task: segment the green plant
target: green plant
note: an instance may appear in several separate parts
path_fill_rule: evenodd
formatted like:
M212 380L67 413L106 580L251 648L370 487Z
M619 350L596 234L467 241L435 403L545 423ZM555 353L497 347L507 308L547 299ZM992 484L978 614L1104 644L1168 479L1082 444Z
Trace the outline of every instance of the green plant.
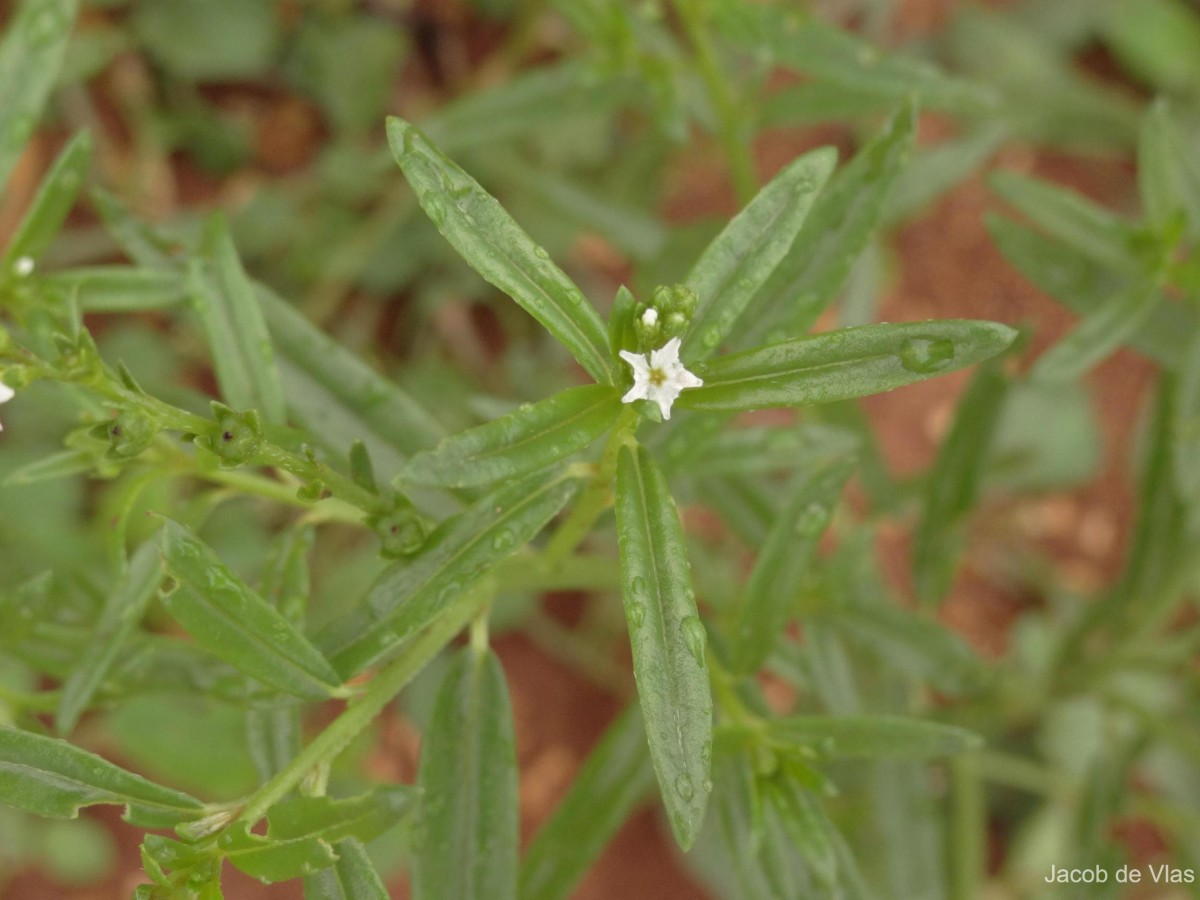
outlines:
M954 76L775 5L682 0L670 6L556 2L590 52L458 100L418 127L388 118L386 152L364 138L387 99L374 77L335 91L324 76L347 46L382 73L404 53L402 40L334 7L311 13L287 53L288 76L325 111L341 143L326 173L234 213L151 226L100 184L89 197L123 263L45 264L89 178L94 139L82 130L62 146L0 258L0 383L46 410L4 432L33 434L7 472L2 528L30 557L3 560L0 618L0 802L43 817L72 819L87 805L116 804L144 836L142 898L220 898L224 863L269 883L301 878L307 898L386 898L366 843L399 832L417 898L565 898L631 812L655 792L678 845L710 888L731 897L975 897L989 810L1022 834L1052 829L1059 845L1012 852L1015 883L1039 865L1118 867L1124 856L1104 825L1131 805L1176 842L1181 866L1194 854L1195 626L1174 627L1193 593L1200 356L1200 171L1186 149L1192 123L1163 100L1144 113L1065 70L1058 49L1023 44L1023 11L984 41L1011 66ZM1078 478L1091 425L1041 430L1045 405L1126 342L1162 365L1141 477L1141 510L1123 578L1089 605L1030 563L1023 577L1048 599L1021 621L1010 658L990 666L934 618L964 558L968 523L986 490L1026 491ZM997 246L1036 284L1086 316L1024 375L1014 328L965 318L875 325L858 283L878 276L878 232L938 196L1013 134L1042 141L1137 147L1143 219L1135 224L1036 179L998 171L991 186L1050 239L1004 216L987 220ZM516 737L494 634L532 621L581 668L607 672L604 652L542 617L531 599L553 589L594 593L598 618L622 609L636 690L523 854L518 849ZM323 331L358 278L392 287L414 282L426 307L452 291L516 301L528 318L494 307L506 329L505 372L530 357L518 404L498 395L463 403L464 376L414 353L395 381ZM563 115L603 116L636 109L648 158L693 127L711 130L744 205L726 225L680 237L628 201L652 161L626 159L596 189L504 144ZM215 169L236 168L246 150L190 81L261 75L284 39L265 7L135 4L131 27L187 102L165 131ZM77 6L71 0L21 3L0 50L0 180L7 179L55 83ZM978 364L931 470L911 483L891 477L855 400ZM490 192L448 156L462 154L550 224L580 220L643 263L635 284L608 297L565 273ZM828 146L799 156L759 188L748 143L759 125L826 117L835 107L871 121L873 135L842 168ZM408 712L425 726L414 784L380 784L362 776L363 741L399 696L417 698ZM896 604L874 557L880 529L894 516L911 521L915 610ZM109 329L115 316L145 316L214 381L218 401L187 387L145 334L123 347ZM1191 87L1186 63L1154 65L1135 22L1114 15L1102 33L1132 64L1185 95ZM912 161L919 106L957 117L969 133ZM129 771L88 748L95 719L146 754ZM225 54L195 56L178 35L246 18ZM676 498L708 508L723 524L719 542L683 528ZM298 311L242 260L241 239L276 285L316 284ZM817 76L795 88L764 92L774 65ZM1150 759L1166 773L1153 796L1126 789ZM834 512L855 474L870 512ZM970 16L950 41L960 54L985 40ZM206 726L228 743L217 761L195 751ZM843 328L808 334L844 293ZM781 423L739 416L765 409L801 410ZM1032 91L1030 71L1059 80L1060 92ZM358 224L341 197L376 204ZM280 223L287 253L272 246L262 222ZM1018 742L1032 728L1046 749L1031 757ZM941 796L929 779L931 759L949 782Z

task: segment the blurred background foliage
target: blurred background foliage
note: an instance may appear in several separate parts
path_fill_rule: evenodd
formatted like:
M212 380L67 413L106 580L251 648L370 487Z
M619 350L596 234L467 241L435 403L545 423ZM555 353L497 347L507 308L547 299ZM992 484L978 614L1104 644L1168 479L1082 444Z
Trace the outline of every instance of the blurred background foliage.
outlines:
M223 208L247 269L417 397L449 432L575 383L563 351L459 260L422 213L385 147L383 116L403 113L481 181L594 299L680 280L691 260L757 186L802 149L833 142L849 160L900 102L915 94L922 108L916 154L877 197L864 189L860 246L823 288L839 301L816 326L946 315L987 317L1027 326L1026 352L974 376L893 398L753 421L677 466L702 602L718 619L732 608L748 563L778 508L783 473L836 440L860 444L861 469L802 596L803 634L770 660L767 697L833 712L918 713L979 730L989 749L946 766L898 760L797 767L839 793L827 805L875 898L1066 897L1038 882L1051 865L1162 861L1200 869L1200 690L1197 685L1196 503L1171 472L1195 471L1194 449L1173 425L1195 411L1200 255L1200 8L1187 0L1031 0L985 3L830 0L809 4L631 0L85 0L47 113L0 204L0 232L9 234L65 137L87 128L95 145L95 183L159 225L166 245L189 245L210 209ZM252 583L283 518L278 508L126 467L106 481L42 477L87 403L72 391L37 383L4 409L0 490L0 722L29 713L86 642L110 577L113 519L127 517L131 545L152 531L140 510L213 504L202 537ZM237 704L146 685L81 723L76 741L109 752L150 777L218 800L244 794L257 780ZM620 612L605 579L566 616L560 597L506 596L492 624L507 662L531 654L584 677L557 713L585 704L598 725L630 691ZM119 896L129 885L128 833L101 816L50 824L0 808L0 882L11 896ZM619 853L585 888L634 884L632 896L756 896L736 861L804 841L756 799L718 797L701 845L684 861L659 848L635 857L648 874L622 883ZM202 412L213 385L206 347L182 313L87 317L102 352L170 402ZM324 524L312 555L312 621L327 621L359 595L383 566L375 540L351 526ZM341 757L333 777L355 791L377 776L411 778L416 737L443 669L435 665L403 697L404 724L382 724ZM97 217L105 195L80 208L38 261L39 274L117 261L122 254ZM1061 378L1030 377L1030 362L1072 323L1045 295L1084 315L1141 278L1162 301L1118 310L1055 360ZM531 749L522 806L527 829L547 813L566 778ZM369 849L387 877L404 867L406 837L385 835ZM509 677L538 705L538 685L517 662ZM1005 266L981 228L985 210L997 246L1040 292ZM1042 177L1092 196L1046 194ZM171 630L169 617L152 605L148 628ZM1079 377L1123 344L1132 345L1087 377ZM94 881L117 893L70 893ZM1195 884L1152 896L1199 896ZM800 864L785 850L773 866Z

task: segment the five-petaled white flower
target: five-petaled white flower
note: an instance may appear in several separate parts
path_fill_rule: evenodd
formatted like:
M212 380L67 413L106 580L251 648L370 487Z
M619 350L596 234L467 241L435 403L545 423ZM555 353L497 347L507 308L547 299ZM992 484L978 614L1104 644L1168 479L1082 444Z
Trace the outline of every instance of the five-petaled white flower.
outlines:
M683 389L702 386L703 381L685 368L679 360L680 338L676 337L667 342L662 348L651 351L648 356L621 350L619 355L633 368L634 385L622 398L622 402L629 403L641 399L647 399L657 403L665 420L670 418L671 405Z
M0 382L0 403L4 403L11 399L15 395L14 391L2 382ZM2 424L0 424L0 431L4 430Z

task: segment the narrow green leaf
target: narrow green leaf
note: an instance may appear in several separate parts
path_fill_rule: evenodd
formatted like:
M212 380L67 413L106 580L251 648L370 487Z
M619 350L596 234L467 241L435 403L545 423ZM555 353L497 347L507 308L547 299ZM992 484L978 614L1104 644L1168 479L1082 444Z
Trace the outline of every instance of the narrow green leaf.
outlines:
M763 427L741 426L724 430L706 443L701 453L687 460L684 471L691 477L699 479L719 475L748 475L775 472L799 472L820 467L834 458L855 454L860 445L858 438L848 429L817 422L802 422L793 427Z
M86 177L92 153L92 141L88 132L80 132L69 141L43 179L29 210L18 227L0 263L0 269L7 274L17 258L26 257L36 260L54 239L75 202Z
M957 548L959 524L976 503L994 434L1006 399L1010 382L994 363L981 366L958 405L952 427L939 449L937 460L926 479L921 516L913 539L913 571L917 595L926 605L939 602L948 590L958 558Z
M959 139L947 141L922 150L900 174L886 203L883 219L890 224L900 223L914 216L943 194L964 180L981 167L1000 146L1008 135L1008 128L1001 123L992 123Z
M1036 179L1009 171L996 171L989 175L989 185L1005 200L1031 219L1038 227L1095 262L1118 271L1136 275L1145 268L1136 251L1136 232L1131 224L1076 192Z
M1130 288L1128 281L1117 278L1112 272L1080 252L1060 244L1051 244L1035 231L1005 218L989 214L985 222L993 239L1006 258L1038 287L1081 316L1086 316L1094 310L1097 296L1112 296L1115 290ZM1189 337L1200 324L1200 318L1195 311L1178 303L1158 301L1139 329L1129 336L1129 345L1168 368L1177 369L1185 357Z
M254 286L245 272L223 218L216 214L208 224L202 248L203 262L193 264L190 277L190 294L207 336L223 398L232 406L240 410L257 409L267 423L283 424L286 419L283 393L270 339Z
M360 796L343 799L298 796L284 800L272 808L268 815L268 828L265 836L252 833L244 822L223 831L216 845L236 868L267 883L295 878L335 864L338 860L332 845L349 838L367 842L415 812L418 792L410 786L380 786Z
M839 835L819 799L794 780L777 777L768 782L764 791L769 811L777 816L818 885L829 892L838 884L840 864L836 845Z
M1192 505L1200 503L1200 328L1191 335L1191 342L1180 372L1177 397L1173 412L1172 432L1174 443L1174 477L1181 499Z
M441 523L417 554L386 569L371 587L360 606L326 626L317 636L316 644L327 653L337 670L348 678L397 649L404 641L433 622L444 608L481 579L495 562L510 555L532 539L578 490L578 481L549 477L542 473L502 487L476 501L471 507Z
M745 545L752 548L759 548L765 542L771 525L778 515L780 504L776 493L768 489L762 480L740 475L707 477L698 484L697 489L707 505L712 507Z
M389 894L361 843L353 839L347 839L334 846L339 859L334 865L306 878L304 884L305 900L389 900Z
M388 119L389 142L396 159L430 219L449 242L482 277L516 301L563 343L597 382L612 383L612 364L604 324L582 293L512 219L500 204L422 135L416 128L399 118Z
M6 486L34 484L43 481L65 478L95 470L98 456L97 452L90 450L64 450L45 457L35 459L8 472L1 483Z
M735 642L731 667L736 674L750 674L761 667L784 632L806 578L813 555L830 520L838 497L854 468L853 458L836 460L820 468L802 471L791 489L789 498L772 526L749 578L735 628Z
M793 161L771 180L707 247L685 279L685 284L696 292L700 300L681 356L690 362L706 358L714 352L762 286L788 252L836 163L837 156L835 148L825 147L810 152Z
M987 677L987 670L982 660L968 643L939 623L907 611L888 601L869 604L844 603L831 610L818 612L817 616L857 643L869 647L895 669L917 679L927 680L939 690L950 693L969 692L984 683Z
M81 807L99 804L125 805L125 821L144 828L162 828L198 818L204 813L202 804L188 795L156 784L116 766L100 757L63 741L0 725L0 802L39 815L58 818L76 818Z
M464 431L445 439L433 450L420 453L413 457L401 472L400 482L458 488L486 484L522 476L558 463L585 448L613 424L622 409L617 392L608 385L587 385L566 390L481 426Z
M932 758L952 755L981 748L983 741L977 735L964 729L920 719L891 716L813 716L809 715L769 720L767 731L771 740L788 745L808 745L829 758L869 758L873 757Z
M290 411L294 420L333 450L346 454L355 438L363 441L376 465L389 476L399 470L405 456L430 447L445 433L442 427L432 415L393 382L370 367L355 354L328 336L277 295L259 284L257 296L273 340Z
M495 166L498 175L524 198L536 200L570 223L604 238L635 260L650 260L658 256L667 240L666 227L649 212L609 197L579 181L566 178L543 166L538 167L505 157Z
M1138 147L1138 188L1147 218L1160 228L1169 225L1179 212L1185 215L1192 238L1200 237L1200 165L1191 154L1167 103L1160 99L1153 104L1143 118Z
M802 859L782 830L777 816L767 815L760 787L750 760L744 754L722 761L719 765L713 799L721 836L741 896L779 900L802 900L807 886Z
M928 62L884 52L851 34L826 23L814 15L804 15L785 8L762 5L725 3L718 6L718 22L727 36L757 53L767 53L779 64L862 94L901 102L915 95L923 106L957 112L979 112L996 106L998 98L990 87L947 75Z
M153 310L176 306L184 301L187 296L183 280L175 273L162 270L114 265L110 266L82 267L52 273L43 277L42 285L63 295L76 297L82 311L102 313Z
M1200 83L1200 18L1194 5L1180 0L1143 0L1136 4L1117 3L1106 9L1101 19L1105 44L1122 65L1123 70L1130 73L1139 81L1148 82L1151 90L1196 96Z
M55 718L55 727L59 734L67 734L74 728L84 710L88 707L101 683L108 675L119 654L126 651L127 639L139 625L148 604L155 595L163 576L157 542L153 539L145 542L133 555L119 582L108 595L91 639L85 646L82 657L63 686Z
M1177 378L1164 374L1160 381L1139 481L1137 523L1132 539L1132 544L1120 583L1104 605L1121 609L1131 619L1135 614L1139 629L1153 621L1156 613L1170 606L1180 587L1180 576L1191 560L1186 549L1185 513L1174 478L1177 469L1174 464L1174 427L1178 419L1179 383ZM1117 627L1134 624L1115 615L1108 620Z
M712 704L705 653L707 634L698 614L688 571L687 555L680 520L664 477L645 448L622 447L618 458L616 492L616 515L622 579L622 592L630 637L635 675L655 772L676 840L685 851L691 846L703 820L711 785Z
M567 900L584 874L653 785L654 775L648 754L641 713L634 704L616 719L584 763L559 806L533 837L521 863L519 896L524 900Z
M1121 344L1140 328L1153 311L1160 296L1156 287L1152 283L1144 282L1107 299L1094 313L1087 316L1068 334L1039 358L1031 371L1032 378L1049 383L1063 383L1075 381L1117 349Z
M202 647L259 681L301 698L324 699L339 692L342 682L329 663L288 619L230 572L212 550L182 525L166 520L161 549L167 571L179 585L163 599L169 611Z
M788 335L804 334L842 289L854 264L880 220L888 194L910 156L915 133L916 109L910 102L893 117L883 132L832 178L815 203L791 249L756 296L751 314L742 318L751 326L740 330L739 346L762 344L764 337L781 328Z
M499 142L525 138L538 127L559 126L571 117L594 117L637 97L638 85L631 77L604 73L589 63L568 62L563 64L536 67L518 74L491 88L465 93L423 122L423 129L446 154L478 147L490 147Z
M1017 335L1013 329L997 323L967 320L933 320L925 322L888 324L855 327L787 341L722 357L695 369L705 384L683 391L675 404L683 408L735 411L826 403L885 391L977 363L1002 351Z
M439 691L434 711L423 739L417 783L423 792L419 821L420 840L415 850L412 872L414 900L514 900L517 896L518 857L517 772L511 707L503 669L493 652L468 646L456 656Z
M78 0L24 0L10 19L0 49L0 188L5 185L27 142L32 136L60 69L78 6Z

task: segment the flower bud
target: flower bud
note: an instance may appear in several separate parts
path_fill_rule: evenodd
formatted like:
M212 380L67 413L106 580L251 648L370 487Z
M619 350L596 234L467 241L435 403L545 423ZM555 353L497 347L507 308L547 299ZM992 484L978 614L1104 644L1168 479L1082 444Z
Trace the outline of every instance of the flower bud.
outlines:
M158 426L149 416L134 410L126 410L121 412L113 422L107 426L106 435L109 442L108 458L132 458L142 453L160 430Z

